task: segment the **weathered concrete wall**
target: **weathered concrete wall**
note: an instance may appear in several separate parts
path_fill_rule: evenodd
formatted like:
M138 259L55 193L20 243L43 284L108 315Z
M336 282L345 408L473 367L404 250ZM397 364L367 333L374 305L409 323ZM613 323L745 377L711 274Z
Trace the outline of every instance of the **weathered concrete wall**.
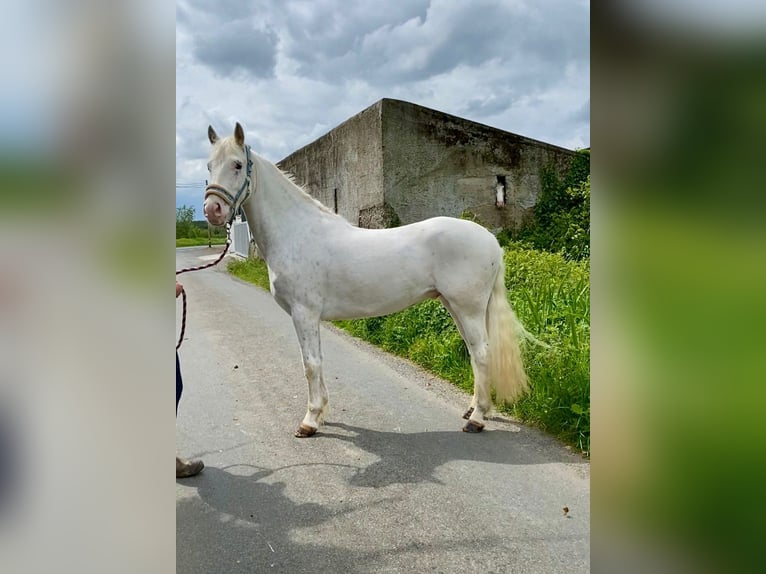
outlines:
M518 227L525 218L529 217L541 190L539 178L541 167L551 164L564 174L575 152L398 100L383 99L382 104L384 195L387 203L395 210L403 225L437 215L459 216L466 210L473 212L482 223L491 227ZM505 176L507 205L502 209L495 208L495 190L498 176Z
M337 208L337 212L354 225L381 227L385 225L368 225L382 218L380 212L384 203L383 186L383 166L381 132L381 102L378 102L345 122L310 144L300 149L278 163L281 169L294 175L296 182L304 186L310 194L331 209Z
M383 99L348 120L328 133L279 162L279 167L293 174L298 182L314 197L355 225L366 227L386 227L399 223L406 224L438 215L458 217L465 211L472 211L483 224L493 228L508 227L516 228L529 217L540 193L540 172L543 167L551 165L564 174L575 152L399 100ZM495 191L499 176L506 178L506 206L500 210L495 207Z

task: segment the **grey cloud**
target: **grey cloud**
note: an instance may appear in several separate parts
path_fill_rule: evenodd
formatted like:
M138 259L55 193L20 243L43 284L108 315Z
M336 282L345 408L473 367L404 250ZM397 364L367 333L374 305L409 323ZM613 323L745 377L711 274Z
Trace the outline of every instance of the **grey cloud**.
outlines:
M200 23L205 24L224 22L241 19L262 12L267 12L270 10L278 9L280 3L267 0L216 0L214 3L209 0L186 0L185 4L189 7L189 11L201 15ZM177 11L184 7L177 4Z
M514 66L507 75L535 90L548 85L563 73L568 61L588 58L588 41L571 30L587 29L588 14L586 9L573 3L542 1L524 5L493 2L477 2L453 4L448 8L433 4L424 12L425 3L384 20L342 19L332 21L327 13L316 17L311 26L301 28L289 27L289 33L293 35L287 53L298 63L301 75L325 81L336 81L348 78L361 78L375 86L413 82L449 72L461 65L477 66L491 59L499 58ZM412 65L401 65L415 50L426 55Z
M197 60L206 65L219 76L232 76L240 71L256 77L273 77L276 61L277 35L271 30L256 30L245 21L231 23L193 37L193 53Z
M451 15L450 26L444 38L440 38L436 48L423 72L430 76L448 72L461 64L468 65L478 65L492 58L508 54L513 43L513 36L509 33L513 27L513 16L505 6L489 5L480 9L477 5L463 4L459 10Z
M203 165L209 150L206 131L209 122L221 133L230 133L235 119L243 123L248 140L259 153L275 162L382 97L398 97L553 143L569 141L588 124L589 102L567 98L569 110L552 103L551 95L571 85L587 84L589 44L587 4L566 0L473 0L467 3L436 0L376 2L265 0L178 0L177 13L182 81L182 90L196 105L177 104L178 159L193 159ZM515 105L545 117L533 122L540 133L531 133L528 123L519 128ZM231 79L224 85L237 91L221 99L221 84L210 80L210 74ZM201 65L188 65L190 57Z
M571 117L574 122L579 123L590 123L590 97L584 103L578 110L573 113Z
M385 55L376 48L366 54L363 51L363 40L376 32L386 32L413 20L425 21L431 0L367 4L336 2L335 8L317 4L317 9L308 12L302 9L300 13L294 11L286 21L286 32L289 36L285 53L298 63L302 74L321 79L341 78L356 75L361 71L370 71L380 63L379 58Z
M466 102L461 111L461 114L470 117L485 117L495 115L503 112L513 105L514 99L510 94L501 94L493 93L491 97L479 98L474 98Z
M207 125L214 125L221 135L227 132L231 129L225 119L225 114L217 111L211 111L204 108L189 95L181 97L177 107L176 134L178 139L176 145L176 153L178 157L197 162L200 167L205 166L205 161L210 151L210 146L207 134Z
M588 14L573 4L556 4L557 18L551 17L549 2L530 2L525 10L517 10L514 6L494 3L482 6L463 4L460 10L451 15L449 32L432 57L426 72L430 75L442 73L453 69L459 65L479 65L491 59L501 59L509 64L508 77L525 81L525 89L545 85L562 74L567 62L573 59L588 59L588 42L571 34L570 27L587 27Z
M273 3L267 1L241 0L220 0L214 3L197 0L188 0L177 6L177 25L188 33L192 56L199 62L207 67L215 74L222 77L228 77L241 75L265 78L273 77L279 40L277 32L269 19L262 18L258 14L278 13Z
M210 145L207 139L205 125L205 129L176 129L181 140L177 145L177 154L181 157L188 159L201 160L209 155L209 151Z
M549 85L564 72L568 61L588 59L589 42L581 30L588 30L588 9L581 4L556 0L517 2L480 1L452 3L424 0L405 2L353 3L330 0L311 2L252 2L232 0L210 4L197 0L187 0L187 9L179 5L178 20L186 29L205 30L192 35L193 55L220 76L231 76L241 71L257 77L273 77L277 48L295 64L299 75L321 81L336 83L352 78L380 87L419 81L454 70L457 66L477 66L491 59L501 59L513 66L508 75L535 90ZM196 26L186 25L193 20Z
M176 25L180 25L187 26L191 24L191 20L187 11L183 6L177 5L176 8Z

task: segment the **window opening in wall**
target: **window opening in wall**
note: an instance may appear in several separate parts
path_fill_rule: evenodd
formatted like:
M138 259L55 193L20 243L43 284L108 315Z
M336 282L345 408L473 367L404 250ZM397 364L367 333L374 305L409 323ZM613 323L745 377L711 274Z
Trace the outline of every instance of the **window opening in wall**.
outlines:
M496 208L501 209L506 205L507 200L507 196L506 175L497 175L496 178L497 180L495 188L495 204Z
M333 201L333 205L334 213L337 214L338 212L338 191L336 187L334 190Z

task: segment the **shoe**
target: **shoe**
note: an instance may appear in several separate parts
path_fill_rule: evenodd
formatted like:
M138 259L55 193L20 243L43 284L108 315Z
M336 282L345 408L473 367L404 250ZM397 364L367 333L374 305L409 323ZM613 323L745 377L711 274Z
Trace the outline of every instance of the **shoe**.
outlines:
M200 460L189 461L176 457L176 478L185 478L197 475L204 467L204 463Z

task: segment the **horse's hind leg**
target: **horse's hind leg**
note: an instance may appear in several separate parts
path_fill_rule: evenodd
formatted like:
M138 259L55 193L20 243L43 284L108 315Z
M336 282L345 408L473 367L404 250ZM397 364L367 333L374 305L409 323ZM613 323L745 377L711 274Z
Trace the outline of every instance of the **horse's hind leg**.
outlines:
M485 320L486 311L479 306L474 310L469 306L457 305L442 297L441 300L452 316L468 348L474 377L474 394L468 409L462 417L469 420L462 429L466 432L480 432L484 429L483 417L491 409L491 399L488 375L488 337Z
M322 367L322 357L318 315L310 312L304 308L293 308L292 317L302 354L305 375L308 385L308 405L306 415L295 433L295 437L302 438L308 437L315 434L322 420L325 409L328 402L328 393L323 380Z

